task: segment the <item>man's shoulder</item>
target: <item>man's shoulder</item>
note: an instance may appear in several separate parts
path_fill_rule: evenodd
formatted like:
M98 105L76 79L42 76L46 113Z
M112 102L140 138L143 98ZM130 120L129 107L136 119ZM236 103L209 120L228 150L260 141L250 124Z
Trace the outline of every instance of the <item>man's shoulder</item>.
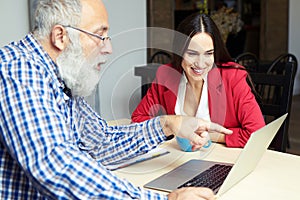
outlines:
M48 53L44 52L32 35L27 35L25 38L19 41L13 42L5 46L0 49L0 73L6 77L10 77L13 79L17 80L21 83L30 85L34 84L38 84L42 82L46 84L57 85L56 82L60 86L56 71L58 70L53 62L46 54Z
M21 39L20 41L14 41L4 46L0 49L0 63L13 63L16 61L21 60L25 60L29 61L32 60L34 54L33 54L34 52L25 46L24 45L24 41L23 43Z
M24 72L28 68L31 70L43 71L46 69L42 66L46 66L51 63L50 59L45 56L45 52L41 52L42 50L40 49L42 49L31 34L27 34L22 40L18 41L11 42L11 43L7 45L2 47L0 50L0 64L1 68L7 68L8 70L12 70L15 68L20 68L21 65Z
M6 62L10 62L10 61L14 60L22 55L22 51L19 47L18 43L16 42L11 42L10 44L3 46L0 50L0 63Z
M35 56L23 49L16 46L10 44L4 47L0 50L0 68L5 71L18 72L16 71L25 72L27 71L33 73L33 71L37 70L41 70L40 66L42 65L41 61L33 57L35 57Z

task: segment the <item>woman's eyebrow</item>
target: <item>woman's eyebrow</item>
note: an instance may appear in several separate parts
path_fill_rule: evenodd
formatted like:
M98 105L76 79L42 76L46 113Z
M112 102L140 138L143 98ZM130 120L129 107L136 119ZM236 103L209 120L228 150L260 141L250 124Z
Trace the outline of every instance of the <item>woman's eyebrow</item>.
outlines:
M196 50L190 49L185 50L187 51L195 53L200 53ZM210 49L204 52L208 53L215 51L213 50L215 49Z
M198 53L198 51L191 49L187 49L186 51L197 53Z

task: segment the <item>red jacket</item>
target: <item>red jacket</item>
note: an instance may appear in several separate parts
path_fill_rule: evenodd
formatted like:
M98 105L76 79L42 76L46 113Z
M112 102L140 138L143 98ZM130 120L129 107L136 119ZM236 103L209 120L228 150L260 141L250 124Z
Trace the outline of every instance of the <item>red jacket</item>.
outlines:
M251 133L264 126L265 124L263 116L252 92L251 89L246 81L247 72L245 70L228 68L213 68L208 75L208 93L209 109L211 121L220 124L234 132L230 135L226 135L225 139L227 147L244 147ZM177 97L178 87L182 74L177 71L168 65L163 65L158 68L155 79L145 96L132 114L132 122L139 122L144 121L159 115L168 114L175 114L175 106ZM226 63L225 66L232 65L237 63Z

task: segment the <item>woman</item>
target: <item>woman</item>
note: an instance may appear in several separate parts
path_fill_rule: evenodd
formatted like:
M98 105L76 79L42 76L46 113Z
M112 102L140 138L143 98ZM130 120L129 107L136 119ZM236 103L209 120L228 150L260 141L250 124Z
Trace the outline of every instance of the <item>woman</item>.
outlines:
M225 136L221 134L209 133L211 140L215 142L224 143L229 147L244 147L252 132L253 132L265 125L264 119L251 88L247 82L247 78L248 74L245 68L233 62L222 40L219 30L213 21L208 15L196 13L186 18L179 26L174 38L173 53L173 57L172 64L160 66L157 71L156 78L145 96L132 114L132 121L137 122L144 121L162 113L165 114L177 114L194 116L222 124L225 127L232 130L233 134Z

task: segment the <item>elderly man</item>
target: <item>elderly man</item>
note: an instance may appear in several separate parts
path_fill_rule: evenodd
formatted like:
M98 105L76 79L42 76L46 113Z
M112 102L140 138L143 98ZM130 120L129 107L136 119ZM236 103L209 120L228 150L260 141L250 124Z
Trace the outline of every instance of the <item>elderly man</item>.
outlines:
M33 33L28 34L24 39L5 46L0 50L0 111L1 115L0 120L1 139L0 148L0 166L1 176L0 195L1 199L168 199L209 199L214 198L212 191L206 188L186 188L177 190L166 196L134 186L125 180L120 179L106 169L106 165L118 162L147 152L174 135L190 139L195 149L202 147L205 139L200 135L204 132L209 131L230 134L230 131L216 124L207 122L200 119L180 116L161 116L142 123L138 123L125 126L110 126L87 105L83 98L92 92L99 80L101 65L105 63L107 55L112 53L110 39L107 35L109 27L107 13L101 0L39 0L37 7L35 18L36 27Z

